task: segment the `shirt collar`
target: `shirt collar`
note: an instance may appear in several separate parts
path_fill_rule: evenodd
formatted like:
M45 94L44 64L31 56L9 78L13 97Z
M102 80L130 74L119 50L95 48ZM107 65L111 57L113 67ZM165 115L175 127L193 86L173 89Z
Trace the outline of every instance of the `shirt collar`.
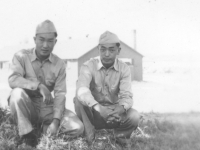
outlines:
M36 61L34 60L38 59L37 55L36 54L35 47L32 51L30 58L31 56L31 62ZM46 60L49 60L52 64L53 62L53 56L51 52L50 55Z
M97 61L98 59L97 64L97 70L100 70L103 66L105 68L102 63L100 57L97 57ZM119 71L118 62L117 58L116 58L113 66L109 67L112 68L112 67L117 71Z

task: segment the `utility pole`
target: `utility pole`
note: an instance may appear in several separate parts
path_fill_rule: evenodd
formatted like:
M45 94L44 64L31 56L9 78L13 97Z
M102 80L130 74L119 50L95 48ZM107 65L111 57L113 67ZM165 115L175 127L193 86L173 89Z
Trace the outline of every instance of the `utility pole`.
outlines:
M136 30L134 28L133 32L134 40L134 50L136 50Z
M133 42L133 49L136 50L136 30L134 28L133 33L133 39L134 37ZM134 59L132 57L132 64L134 67Z

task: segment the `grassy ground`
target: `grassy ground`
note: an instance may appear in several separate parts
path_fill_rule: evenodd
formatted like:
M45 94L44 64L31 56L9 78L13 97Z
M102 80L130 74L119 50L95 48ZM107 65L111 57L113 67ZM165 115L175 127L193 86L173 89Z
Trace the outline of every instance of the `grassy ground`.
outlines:
M138 129L133 133L131 137L132 145L132 149L137 150L199 150L200 148L200 113L193 113L171 114L147 113L143 113L141 121ZM84 137L79 137L74 139L70 139L65 135L59 135L58 137L54 137L50 138L43 135L40 139L40 141L36 148L29 147L23 143L17 147L17 142L19 139L17 132L17 127L10 121L9 116L10 116L8 111L4 109L0 109L0 150L85 150L89 149L89 148ZM96 131L96 137L95 141L90 149L97 150L103 149L110 150L116 150L115 143L112 137L113 135L112 129L108 131L104 130Z
M178 113L181 112L200 111L200 104L199 100L200 96L200 77L199 79L200 72L199 63L191 63L174 62L170 61L162 62L154 62L144 63L144 82L133 82L134 106L139 112L161 112L159 113L142 113L143 117L137 130L137 131L132 134L132 149L137 150L200 150L200 113ZM35 149L23 144L16 147L19 138L16 126L9 122L9 115L5 109L0 109L0 150L70 150L80 149L85 150L89 149L84 137L79 137L75 139L70 139L64 135L60 135L54 138L49 138L45 136L42 136L39 143ZM112 131L99 130L101 131L96 131L97 136L92 148L91 149L96 150L105 149L115 150L115 142L111 137L113 136ZM6 108L7 104L7 97L11 89L9 87L7 82L8 74L8 70L0 70L0 107ZM67 103L66 107L73 111L73 102L72 100L75 94L75 78L73 81L74 71L68 70L68 76ZM174 112L172 113L166 113L168 112Z

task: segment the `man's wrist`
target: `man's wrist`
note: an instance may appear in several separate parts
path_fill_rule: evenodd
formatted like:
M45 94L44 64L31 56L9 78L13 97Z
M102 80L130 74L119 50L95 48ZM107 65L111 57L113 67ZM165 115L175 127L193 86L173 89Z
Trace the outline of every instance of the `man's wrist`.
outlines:
M127 112L126 111L125 107L123 106L125 105L121 105L123 109L123 113Z

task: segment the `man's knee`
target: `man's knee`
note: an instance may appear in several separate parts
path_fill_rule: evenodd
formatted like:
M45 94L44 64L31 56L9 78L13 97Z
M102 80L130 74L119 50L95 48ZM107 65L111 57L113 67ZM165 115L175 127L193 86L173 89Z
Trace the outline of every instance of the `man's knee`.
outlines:
M127 113L128 116L127 117L129 118L130 122L132 125L132 127L133 125L136 129L139 123L140 117L140 116L138 112L134 109L130 108Z
M75 97L73 99L74 104L75 104L79 103L78 99L79 98Z
M79 107L82 106L81 102L79 101L77 97L74 97L73 101L74 101L75 106Z
M80 120L76 118L75 120L67 121L66 122L63 120L64 122L61 123L61 127L62 125L61 130L62 132L67 133L69 132L70 133L72 137L78 136L82 134L83 134L84 130L84 128L83 124Z
M78 122L76 122L75 129L75 131L77 135L78 136L82 134L83 134L84 130L84 126L82 122L80 121Z
M61 127L62 125L63 132L73 132L71 133L75 136L81 135L84 131L84 127L83 124L76 114L71 111L66 109L64 113L64 116L61 122Z
M74 97L73 102L74 100L74 103L75 111L79 110L88 106L84 106L77 97Z

